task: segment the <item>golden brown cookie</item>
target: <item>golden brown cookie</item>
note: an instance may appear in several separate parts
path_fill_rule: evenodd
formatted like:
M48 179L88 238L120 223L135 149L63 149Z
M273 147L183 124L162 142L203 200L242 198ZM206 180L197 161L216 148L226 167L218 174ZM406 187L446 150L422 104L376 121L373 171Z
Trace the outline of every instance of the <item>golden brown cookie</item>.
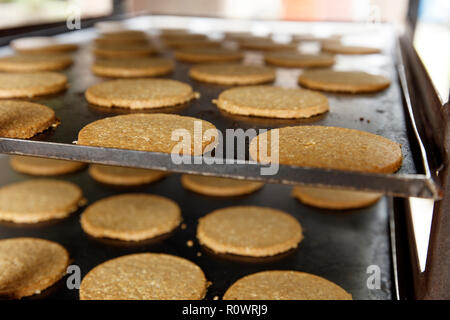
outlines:
M381 51L379 48L360 46L345 45L340 43L341 42L331 42L333 41L329 42L322 43L322 51L337 54L369 54L380 53Z
M69 263L69 255L66 249L57 243L43 239L33 238L13 238L0 240L0 297L16 299L37 294L51 286L64 276Z
M227 63L225 64L207 64L194 66L190 69L189 74L193 79L200 81L219 84L230 85L245 85L265 83L274 81L276 76L275 71L271 68L260 66L250 65L246 65L235 63Z
M214 48L221 47L221 43L218 41L214 41L207 39L189 39L182 38L178 39L165 39L164 42L165 46L174 49L192 47L209 47Z
M329 111L328 99L323 94L309 90L294 88L284 88L272 86L247 86L245 87L232 88L224 91L219 95L218 99L213 101L218 108L232 114L276 118L307 118Z
M352 300L352 296L342 288L334 283L321 277L315 275L297 271L277 270L260 272L248 275L235 282L225 293L223 299L226 300Z
M197 118L168 114L128 114L102 119L89 124L80 131L78 137L78 144L83 145L157 152L168 153L174 153L188 155L200 155L205 152L207 147L216 143L214 133L209 138L207 132L212 133L217 132L215 126L208 122ZM172 141L172 130L180 130L180 133L189 133L192 141L182 140ZM186 152L177 148L182 145ZM198 134L197 134L193 127L198 127Z
M213 196L224 197L244 195L252 193L260 189L265 185L261 182L231 179L227 178L214 177L195 175L182 175L181 180L182 185L187 189L204 195Z
M199 47L200 48L192 47L185 47L187 48L182 48L175 51L175 58L180 61L192 63L202 63L225 62L229 62L238 61L243 58L243 54L239 51L231 50L223 48L219 48Z
M0 136L10 138L20 138L25 139L30 138L37 134L46 130L50 127L58 125L58 121L55 116L53 109L43 105L24 101L0 100Z
M80 288L80 300L200 300L204 298L207 288L207 282L204 273L197 265L183 258L166 254L143 253L122 256L105 262L92 269L83 279Z
M89 168L89 173L92 178L99 182L104 183L109 185L120 186L137 186L154 182L159 180L168 175L163 171L152 170L146 169L111 166L93 164Z
M86 164L81 162L70 161L53 159L46 158L42 158L27 156L12 156L10 159L10 164L13 169L21 173L38 176L51 176L62 175L78 171L86 166Z
M64 218L74 212L83 201L83 197L81 189L73 183L58 180L48 179L33 179L4 186L0 188L0 219L17 223L34 223L54 219Z
M158 52L158 50L153 46L149 44L127 44L127 45L112 43L114 44L105 44L99 45L93 48L93 53L98 57L106 59L118 59L120 58L125 59L132 58L149 56Z
M292 195L300 201L308 205L320 208L328 209L341 210L361 208L366 207L375 203L382 197L382 193L377 193L357 191L353 191L319 187L297 186L293 188Z
M332 66L335 62L334 56L327 54L310 54L300 53L296 51L282 51L278 52L271 52L265 54L264 59L266 63L282 67L304 68L323 67L328 67Z
M63 91L67 85L67 77L63 74L52 72L37 72L35 73L0 73L0 98L30 98L36 96L51 94Z
M25 48L23 47L14 47L13 45L13 49L18 53L25 55L29 55L34 54L41 55L48 54L53 55L57 55L63 53L68 53L74 51L78 49L78 45L74 44L64 43L56 43L54 44L42 46Z
M299 44L295 43L281 43L275 42L269 38L261 39L254 39L250 38L248 39L243 39L239 41L240 48L249 50L266 51L276 51L295 50Z
M217 253L224 253L255 257L272 256L289 250L297 247L299 242L303 239L302 229L300 224L294 217L280 210L265 207L251 206L234 206L213 211L207 215L199 219L197 231L197 237L200 243Z
M137 30L122 30L118 31L115 31L104 33L100 37L95 39L94 42L99 45L103 45L116 44L127 46L127 45L144 44L148 42L148 37L145 32Z
M83 213L81 217L81 225L84 231L93 237L102 238L110 238L128 241L139 241L156 237L173 231L181 222L181 211L178 205L173 201L167 198L161 196L146 194L124 194L106 198L98 201L89 206Z
M390 86L390 80L386 77L359 71L341 71L327 70L309 70L302 73L299 78L298 81L302 86L313 89L326 91L337 92L360 93L381 91Z
M176 80L166 79L121 79L117 80L111 80L94 85L88 88L85 95L88 102L105 107L118 107L134 109L145 109L166 107L184 103L198 97L198 93L194 92L191 86Z
M289 165L352 171L383 173L391 173L396 171L401 167L402 161L401 145L381 136L366 132L352 129L322 126L294 126L277 129L278 133L279 159L272 161L282 164ZM250 154L253 159L267 164L271 160L267 155L271 154L271 140L273 135L271 130L254 137L250 144ZM258 143L268 150L259 153Z
M174 67L172 60L164 58L147 58L124 59L116 59L98 60L93 63L92 68L93 73L99 76L108 77L128 78L131 77L150 77L164 75L173 71Z
M27 72L50 71L60 70L66 68L72 64L72 58L67 55L18 55L14 56L0 57L0 71L9 72Z

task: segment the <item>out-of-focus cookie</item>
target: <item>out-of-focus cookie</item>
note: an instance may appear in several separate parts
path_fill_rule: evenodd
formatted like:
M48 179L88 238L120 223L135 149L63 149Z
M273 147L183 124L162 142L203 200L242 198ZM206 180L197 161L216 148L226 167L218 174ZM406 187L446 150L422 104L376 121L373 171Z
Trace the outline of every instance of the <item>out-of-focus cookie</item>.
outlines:
M358 46L346 45L339 42L326 42L322 44L322 51L335 54L370 54L379 53L382 51L378 48L362 46Z
M84 145L147 151L188 155L200 155L212 148L216 143L217 129L211 123L197 118L168 114L131 114L105 118L91 123L86 126L79 132L78 139L78 144ZM172 140L172 130L180 130L180 136L188 132L193 139L188 139L180 141L176 141ZM194 134L194 125L202 131L198 130L198 134Z
M187 48L182 48L175 51L175 58L180 61L192 63L202 63L225 62L229 62L238 61L243 58L243 54L238 51L222 48L198 47L200 48L192 47L185 47Z
M104 59L95 61L92 66L91 69L94 74L105 77L130 78L135 77L153 77L167 74L173 71L174 67L172 60L164 58L150 58L142 57L144 58L122 59Z
M198 266L190 261L173 255L150 253L141 253L122 256L105 262L92 269L83 279L80 288L80 300L200 300L204 298L207 288L207 282L204 274Z
M33 238L13 238L0 240L0 297L14 299L20 299L20 298L37 294L51 286L64 276L69 263L69 255L66 249L57 243L43 239Z
M194 175L182 175L181 180L182 185L187 189L204 195L213 196L224 197L244 195L252 193L260 189L265 185L261 182L225 178Z
M25 101L5 100L0 100L0 136L10 138L20 138L25 139L30 138L39 133L44 131L53 126L57 126L58 122L55 116L55 112L49 107L39 104Z
M240 48L249 50L264 51L277 51L296 50L298 45L297 43L283 43L275 42L269 38L257 39L253 39L243 39L239 41Z
M296 51L281 51L279 52L270 52L265 54L264 59L266 63L282 67L297 68L331 67L335 62L334 56L327 54L312 54L300 53Z
M10 159L10 164L13 169L18 172L30 175L39 176L51 176L62 175L74 172L80 170L86 166L86 164L81 162L72 161L43 158L27 156L12 156Z
M67 86L67 77L63 74L52 72L36 72L34 73L0 73L0 98L30 98L36 96L51 94L63 91Z
M94 42L99 45L107 45L111 44L127 46L126 45L146 44L148 42L148 38L145 32L137 30L118 30L120 31L115 31L104 33L100 37L95 39Z
M0 188L0 219L17 223L35 223L48 220L63 218L69 215L77 209L80 204L84 201L81 189L73 183L58 180L48 179L35 179L22 182L13 183Z
M23 37L11 41L10 46L17 52L21 54L36 54L40 55L57 54L66 53L74 51L78 49L78 45L69 43L62 43L58 42L55 38L49 37Z
M223 299L226 300L352 300L352 296L342 288L336 284L319 276L297 271L278 270L266 271L251 274L240 279L233 284L225 293Z
M250 156L255 160L264 163L274 162L287 165L365 172L384 173L393 173L401 167L402 161L401 145L384 137L363 131L338 127L316 126L295 126L269 130L259 135L250 141ZM271 159L272 136L278 137L278 159ZM260 151L260 146L268 149ZM272 130L276 130L275 135Z
M85 95L88 102L105 107L118 107L134 109L145 109L166 107L184 103L198 97L198 93L193 91L191 86L176 80L166 79L121 79L117 80L112 80L96 84L88 88Z
M66 68L71 65L73 60L70 56L66 55L18 55L14 56L0 57L0 71L5 72L31 72L48 71L52 71L61 70Z
M224 91L219 95L218 99L213 101L219 109L223 110L229 113L250 116L254 116L276 118L307 118L329 111L328 99L323 94L309 90L294 88L286 88L271 86L247 86L245 87L232 88Z
M304 204L320 208L338 210L354 209L359 208L366 207L375 203L382 197L381 193L354 191L317 187L301 186L297 186L293 188L292 195Z
M334 92L363 93L380 91L385 89L390 86L390 81L387 77L380 75L376 75L359 71L345 71L323 70L307 70L300 75L298 81L303 86L312 89Z
M168 175L163 171L135 168L112 166L94 164L89 166L89 173L91 177L97 181L108 185L119 186L137 186L152 183L161 179Z
M111 238L126 241L139 241L156 237L173 231L181 222L181 211L178 205L173 201L167 198L155 195L145 194L124 194L106 198L98 201L89 206L83 213L81 217L81 226L85 232L94 237L101 238Z
M200 243L217 253L232 254L255 257L272 256L296 248L303 237L301 225L294 217L280 210L265 207L251 206L235 206L216 210L199 219L197 231L197 237Z
M93 52L97 57L107 59L124 59L149 56L158 53L158 51L153 45L147 44L139 44L127 45L112 43L114 44L106 44L98 45L93 48Z
M165 46L174 49L193 47L197 48L204 47L209 47L214 48L221 47L221 42L207 39L191 39L193 40L183 38L175 39L165 39L164 42Z
M261 66L237 64L238 63L227 63L225 64L207 64L194 66L190 69L189 74L193 79L200 81L226 85L247 85L265 83L274 81L276 76L275 71L271 68Z

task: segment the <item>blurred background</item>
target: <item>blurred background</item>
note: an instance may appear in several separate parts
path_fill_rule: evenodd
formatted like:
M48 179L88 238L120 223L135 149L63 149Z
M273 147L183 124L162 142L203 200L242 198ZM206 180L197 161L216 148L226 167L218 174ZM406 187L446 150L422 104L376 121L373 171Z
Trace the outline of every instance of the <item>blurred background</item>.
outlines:
M86 0L0 0L0 34L7 29L46 24L50 25L66 20L69 16L78 15L83 19L117 16L117 15L156 14L199 16L213 16L237 19L321 21L368 22L380 22L393 24L399 32L411 32L416 49L424 63L443 102L448 101L450 84L450 0L444 0L272 0L166 0L162 1L154 0L98 0L94 1Z

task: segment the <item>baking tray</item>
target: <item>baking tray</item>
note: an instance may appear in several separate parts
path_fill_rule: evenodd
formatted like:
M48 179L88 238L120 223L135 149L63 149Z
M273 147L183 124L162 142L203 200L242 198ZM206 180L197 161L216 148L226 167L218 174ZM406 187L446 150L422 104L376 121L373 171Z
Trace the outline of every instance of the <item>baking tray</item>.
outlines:
M88 123L102 118L130 112L123 109L105 109L88 104L84 97L84 92L89 86L105 80L93 75L89 69L93 59L90 42L96 35L92 27L58 36L65 41L80 43L82 48L74 54L75 64L65 72L69 79L70 87L65 92L56 95L36 98L30 100L53 107L62 124L56 129L49 130L29 140L0 138L0 153L22 154L100 163L209 175L234 177L288 184L302 183L316 185L340 187L350 189L381 191L390 195L424 197L439 199L442 194L440 186L431 175L421 141L412 119L412 106L408 104L408 92L403 74L403 67L398 50L395 32L390 26L365 24L276 22L275 27L284 26L285 30L314 33L320 27L325 25L335 33L342 34L360 43L368 42L383 49L382 54L368 55L338 56L335 69L356 69L382 73L392 78L392 84L387 90L373 94L327 94L332 111L324 115L305 120L281 120L234 116L220 112L210 101L228 87L197 82L188 77L189 64L177 62L175 72L167 77L188 83L202 96L198 99L180 106L146 112L169 112L196 117L212 122L222 133L226 128L260 129L307 124L346 127L371 132L401 143L404 157L403 165L396 174L373 174L301 167L281 166L276 176L260 176L261 165L250 161L229 165L216 164L206 165L174 164L168 154L106 148L79 146L75 144L79 130ZM152 27L165 26L178 20L199 22L203 25L219 25L224 29L238 22L221 19L153 16L133 18L126 20L133 27L147 30L150 25L143 22L153 21ZM300 73L298 69L277 68L277 78L275 85L297 87L296 80ZM254 52L246 52L245 62L262 63L262 55ZM9 53L8 48L4 47L0 49L0 55ZM272 22L265 22L266 27ZM168 57L172 52L165 52Z
M208 290L206 299L212 299L217 296L222 297L227 288L239 278L248 274L265 270L298 270L318 275L336 283L352 294L354 299L396 299L396 282L394 274L395 267L392 258L389 221L392 214L391 198L385 197L369 208L336 213L328 210L323 210L305 206L290 196L291 186L277 184L269 184L259 191L246 197L220 198L203 196L184 189L179 182L180 174L174 174L154 184L138 188L126 189L111 188L98 183L91 179L86 170L81 172L58 178L75 183L82 188L84 194L90 204L104 197L131 192L144 192L165 196L174 200L180 205L186 229L179 228L173 233L156 241L131 243L102 239L96 239L87 235L82 231L79 220L83 207L67 218L33 225L0 223L0 238L25 237L37 237L56 241L68 249L74 264L79 265L83 277L91 269L104 261L127 254L142 252L158 252L172 254L189 259L201 267L207 278L212 284ZM245 258L228 255L216 255L199 245L195 236L198 219L213 210L234 205L257 205L277 208L288 212L300 221L304 230L304 238L298 248L287 253L268 258ZM78 290L68 290L64 278L52 287L27 299L60 299L69 300L78 299ZM8 156L0 155L0 185L30 179L29 176L16 173L8 167ZM365 272L370 265L379 265L381 272L381 289L368 289L366 283L370 274ZM194 240L194 246L189 248L186 244L188 240Z

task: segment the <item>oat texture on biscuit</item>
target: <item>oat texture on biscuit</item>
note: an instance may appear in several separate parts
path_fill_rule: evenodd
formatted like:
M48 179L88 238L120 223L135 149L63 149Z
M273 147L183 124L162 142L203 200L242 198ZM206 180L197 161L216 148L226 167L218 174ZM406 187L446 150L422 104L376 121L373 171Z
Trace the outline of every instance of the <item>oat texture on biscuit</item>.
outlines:
M10 159L10 164L12 168L16 171L26 174L38 176L51 176L62 175L78 171L86 166L86 163L72 161L42 158L26 156L12 156Z
M167 173L163 171L152 170L148 169L134 168L114 166L100 165L94 164L89 167L89 173L92 178L99 182L110 185L117 186L137 186L154 182L159 180L167 176Z
M98 60L93 63L92 68L93 73L99 76L124 78L135 77L150 77L164 75L173 71L174 65L170 59L162 58L148 58L144 57L142 58L120 59L114 59Z
M0 58L0 71L9 72L27 72L50 71L60 70L66 68L72 64L72 58L67 55L18 55L14 56L9 56Z
M112 43L114 44L106 44L98 45L94 47L93 52L96 56L100 58L111 59L117 59L121 58L123 59L141 57L149 56L158 52L155 47L149 44L139 44L127 45Z
M223 299L226 300L352 300L352 295L336 284L324 278L311 274L297 271L279 270L265 271L252 274L244 277L235 282L225 293Z
M222 64L210 64L198 65L191 68L189 72L190 77L196 80L205 82L229 85L245 85L265 83L274 81L276 76L275 71L271 68L261 66L237 64L238 63L226 63Z
M241 52L223 48L197 47L189 47L185 48L182 48L176 51L175 52L175 58L180 61L194 63L202 63L225 62L232 62L241 60L243 58L243 54Z
M73 183L58 180L48 179L34 179L21 182L13 183L0 188L0 219L17 223L34 223L54 219L63 218L75 211L83 200L82 190Z
M383 90L390 86L390 80L386 77L381 75L377 75L359 71L345 71L323 70L309 70L302 73L299 78L298 81L302 86L313 89L334 92L362 93L369 92L374 92Z
M124 194L103 199L96 202L89 206L83 213L81 217L81 225L84 231L92 236L99 238L110 238L128 241L138 241L153 238L173 231L181 223L181 211L178 205L173 201L167 198L161 196L146 194Z
M296 248L303 237L301 224L294 217L280 210L265 207L251 206L236 206L216 210L199 219L197 231L197 237L200 243L217 253L256 257L272 256Z
M294 126L277 129L278 135L278 160L274 160L280 164L351 171L382 173L393 173L401 167L402 161L401 145L384 137L363 131L345 128L321 126ZM276 145L272 148L272 129L255 137L250 143L250 155L254 160L266 163L270 162L271 151Z
M265 185L261 182L232 179L218 177L214 177L195 175L182 175L181 182L184 188L205 195L223 197L244 195L252 193L260 189Z
M326 42L322 44L322 51L337 54L372 54L381 52L382 51L378 48L362 46L359 46L345 45L338 42Z
M56 125L58 122L52 109L46 106L40 104L23 101L4 100L0 100L0 136L10 138L21 138L23 139L30 138L39 133L44 131L53 125Z
M195 264L183 258L166 254L143 253L127 255L104 262L93 269L83 278L80 288L80 300L200 300L204 298L207 288L207 282L203 271Z
M62 74L54 72L17 73L6 73L0 72L0 98L30 98L36 96L51 94L57 93L67 88L67 77Z
M188 155L200 155L207 151L217 143L215 136L217 135L217 130L211 123L197 118L168 114L131 114L129 115L123 115L102 119L89 124L80 131L78 137L78 144L84 145L157 152L168 153L174 153ZM177 140L172 140L172 131L177 129L181 136L185 135L189 132L189 137ZM199 130L194 130L195 126Z
M328 188L304 186L297 186L293 188L292 195L304 204L320 208L336 210L345 210L366 207L375 203L382 197L381 193L366 192L360 191L353 191Z
M57 243L43 239L33 238L12 238L0 240L0 297L12 299L16 299L37 294L51 286L64 276L69 262L69 255L66 249Z
M213 100L217 107L222 110L232 114L276 118L307 118L329 111L328 99L323 94L309 90L294 88L286 88L271 86L245 86L226 90L221 93L217 100Z
M300 53L296 51L282 51L280 52L270 52L265 54L264 59L267 64L283 67L301 68L328 67L332 66L335 62L334 56L327 54L312 54Z
M185 103L199 96L198 93L194 92L191 86L180 81L168 79L119 79L117 80L112 80L93 85L87 89L85 95L88 102L105 107L118 107L134 109L159 108Z

